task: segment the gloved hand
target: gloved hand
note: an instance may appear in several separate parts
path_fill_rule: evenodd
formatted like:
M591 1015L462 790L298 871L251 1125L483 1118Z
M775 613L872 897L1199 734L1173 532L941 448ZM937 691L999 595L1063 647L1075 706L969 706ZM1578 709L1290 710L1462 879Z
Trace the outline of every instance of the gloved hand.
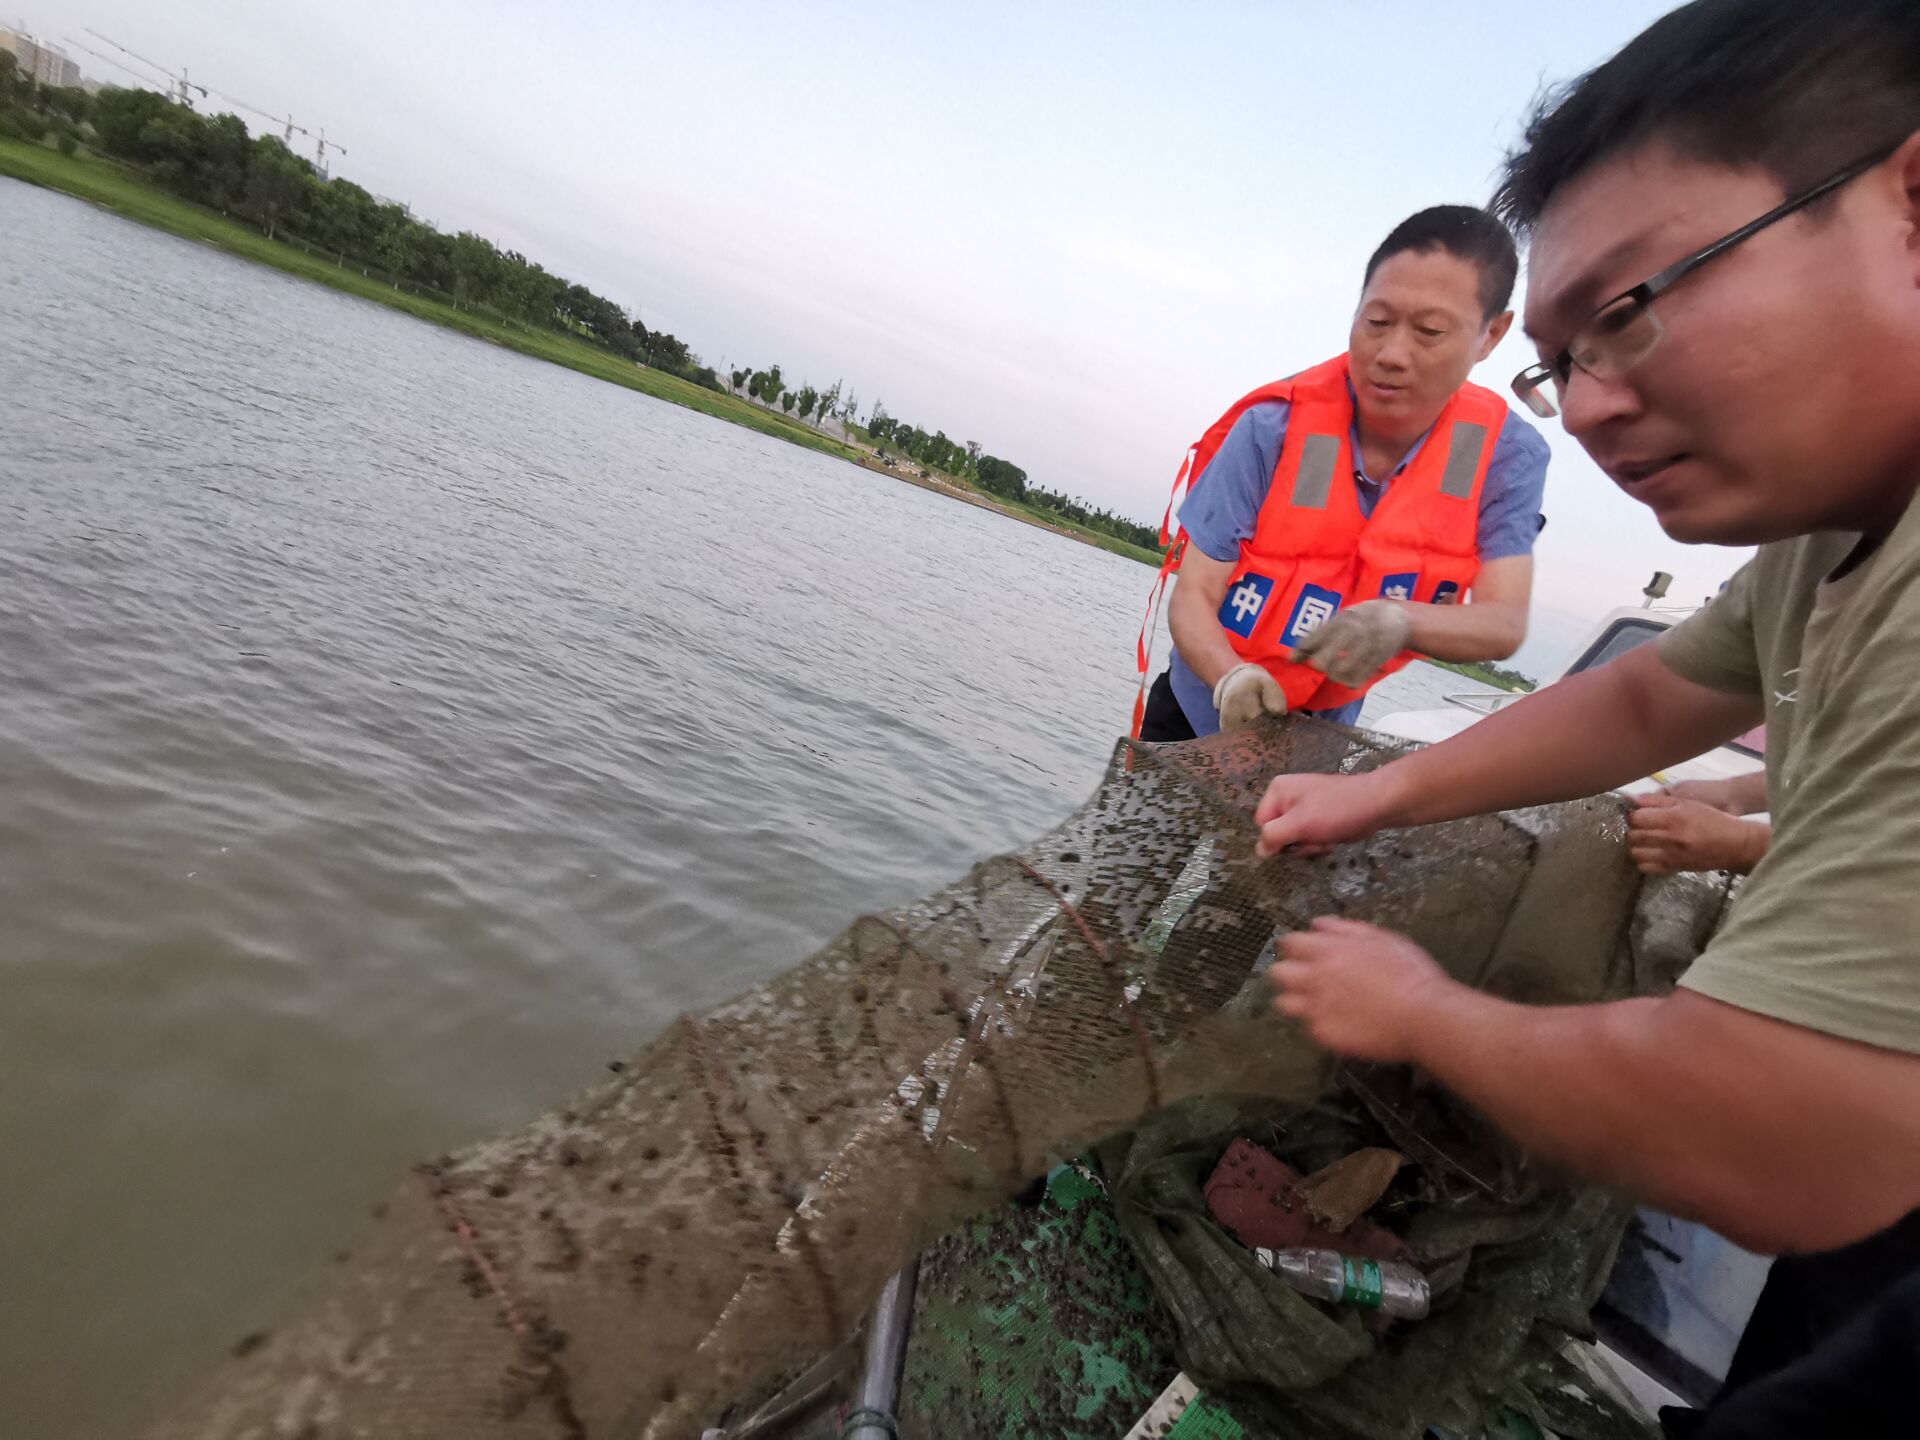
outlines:
M1374 679L1386 664L1405 649L1412 627L1412 617L1398 601L1373 599L1341 610L1305 636L1289 655L1293 661L1306 663L1342 686L1362 686Z
M1223 732L1236 730L1260 718L1263 714L1284 715L1288 709L1287 699L1280 685L1262 665L1244 661L1225 673L1215 685L1212 698L1220 717L1220 725Z

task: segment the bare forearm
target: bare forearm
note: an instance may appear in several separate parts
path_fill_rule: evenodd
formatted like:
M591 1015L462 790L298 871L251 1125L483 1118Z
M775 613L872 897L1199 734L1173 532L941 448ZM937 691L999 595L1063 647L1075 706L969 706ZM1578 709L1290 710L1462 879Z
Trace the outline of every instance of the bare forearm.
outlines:
M1506 659L1512 655L1526 638L1526 607L1508 602L1471 603L1464 605L1403 604L1412 622L1408 647L1432 658L1456 662Z
M1763 768L1728 781L1729 812L1738 815L1750 815L1770 810L1766 786L1766 773Z
M1676 1184L1673 1145L1663 1143L1663 1130L1671 1122L1671 1079L1658 1055L1645 1055L1644 1037L1659 1001L1644 999L1597 1006L1555 1008L1518 1005L1460 985L1448 985L1427 1012L1413 1061L1463 1098L1528 1151L1664 1204L1687 1209L1683 1184Z
M1916 1058L1826 1036L1681 991L1665 998L1557 1008L1520 1006L1447 981L1423 1009L1411 1058L1529 1150L1686 1217L1695 1218L1759 1252L1826 1249L1872 1233L1911 1211L1920 1195L1916 1163Z
M1499 711L1450 740L1423 749L1376 772L1385 824L1420 824L1601 793L1713 748L1752 723L1757 702L1717 695L1673 678L1647 647L1599 669L1572 676Z
M1764 858L1770 848L1772 831L1770 823L1762 821L1740 820L1743 827L1742 843L1726 868L1738 874L1750 874Z
M1176 584L1169 606L1169 630L1183 660L1205 684L1212 686L1227 672L1240 663L1240 658L1218 621L1219 597L1207 594L1204 586L1195 584L1184 577Z

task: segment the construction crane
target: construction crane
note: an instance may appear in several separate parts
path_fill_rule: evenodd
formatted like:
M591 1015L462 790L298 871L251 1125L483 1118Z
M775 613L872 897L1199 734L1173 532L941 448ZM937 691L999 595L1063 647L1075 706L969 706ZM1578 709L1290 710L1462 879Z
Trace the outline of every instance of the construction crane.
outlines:
M271 121L280 127L280 137L291 147L297 134L304 134L309 138L313 138L313 132L303 125L294 125L293 115L270 115L265 110L217 90L208 90L215 100L224 100L230 106L242 109L249 115L259 115L263 121ZM343 157L346 152L330 140L323 140L323 145L340 151ZM321 150L321 173L326 173L326 150Z
M310 135L310 131L296 124L290 116L277 116L249 103L217 91L210 91L213 97L268 121L283 128L283 139L291 147L293 134Z
M329 169L326 152L331 149L344 157L347 153L345 147L327 140L324 125L320 129L316 144L316 154L319 172L322 178L327 178Z
M146 85L152 84L151 77L101 52L68 37L63 43L72 48L80 51L107 65L110 65Z
M198 91L203 99L210 93L207 88L190 81L188 73L184 68L177 74L149 60L101 33L88 27L83 27L88 34L135 60L165 78L169 86L167 97L193 109L192 91Z
M104 34L87 27L85 32L163 77L168 83L167 97L192 108L192 92L196 91L203 99L212 98L261 118L281 128L283 141L291 147L295 133L316 140L316 155L319 172L324 179L328 171L327 151L331 149L344 157L346 148L326 139L323 126L316 137L314 131L299 125L289 116L275 115L247 102L191 81L185 69L176 74L142 56ZM85 45L69 41L83 51L136 77L146 79L139 72Z

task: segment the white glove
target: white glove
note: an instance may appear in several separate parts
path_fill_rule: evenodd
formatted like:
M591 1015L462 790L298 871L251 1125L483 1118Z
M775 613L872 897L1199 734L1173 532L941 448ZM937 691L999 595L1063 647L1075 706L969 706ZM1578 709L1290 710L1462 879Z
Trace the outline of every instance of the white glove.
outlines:
M1289 657L1294 661L1307 663L1339 685L1357 687L1372 681L1387 664L1406 648L1412 627L1411 615L1398 601L1373 599L1341 610L1303 637Z
M1280 685L1262 665L1244 661L1226 672L1215 685L1212 695L1214 706L1219 713L1221 731L1228 732L1244 727L1266 714L1284 715L1288 709L1287 699Z

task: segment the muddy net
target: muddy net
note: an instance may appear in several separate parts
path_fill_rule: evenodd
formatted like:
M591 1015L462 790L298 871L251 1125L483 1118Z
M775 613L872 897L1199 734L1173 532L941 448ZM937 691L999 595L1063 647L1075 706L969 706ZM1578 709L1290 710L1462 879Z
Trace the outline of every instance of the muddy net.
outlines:
M794 969L707 1012L680 1019L597 1086L518 1132L423 1165L380 1206L360 1243L332 1266L289 1322L240 1346L188 1405L156 1428L157 1440L370 1437L386 1440L641 1440L696 1435L741 1413L848 1341L889 1274L938 1237L1002 1202L1058 1160L1195 1096L1243 1096L1304 1111L1340 1089L1329 1058L1243 993L1275 933L1335 913L1407 931L1459 977L1526 1002L1582 1002L1665 989L1718 922L1719 891L1702 880L1644 882L1625 860L1621 803L1607 798L1390 833L1317 859L1255 857L1250 810L1273 773L1363 771L1400 753L1392 741L1303 720L1170 747L1122 742L1097 793L1059 828L915 904L859 920Z

